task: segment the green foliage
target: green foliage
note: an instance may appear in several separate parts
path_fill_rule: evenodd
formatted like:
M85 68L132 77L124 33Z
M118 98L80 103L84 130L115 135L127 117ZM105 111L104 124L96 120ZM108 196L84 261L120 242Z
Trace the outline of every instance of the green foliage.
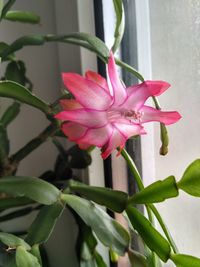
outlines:
M28 231L28 236L27 234L26 240L30 245L39 244L45 243L48 239L52 232L56 223L56 222L61 215L64 209L64 206L59 203L55 203L55 204L48 206L43 207L38 214L36 218L33 222Z
M53 204L53 203L57 202L60 192L55 186L35 177L10 176L12 177L8 177L2 178L0 180L0 192L3 192L13 196L20 197L26 197L31 199L42 204L49 205Z
M4 60L1 58L1 54L4 53L2 52L9 48L9 45L8 44L4 42L0 42L0 55L1 61L11 60L14 60L15 59L15 55L11 53L7 58L4 58Z
M24 87L21 85L17 83L10 81L1 81L0 84L0 97L5 97L14 99L32 106L39 109L45 113L50 113L50 109L49 105L42 100L37 97Z
M112 210L116 212L122 212L125 210L127 202L128 197L127 193L121 191L113 190L108 188L92 186L89 186L85 184L71 180L70 179L69 185L70 189L75 192L80 194L82 196L86 197L86 198L95 202L101 205L103 205Z
M91 202L87 200L81 198L77 196L62 194L61 199L75 211L82 219L86 224L92 228L98 238L102 243L118 253L120 255L124 255L129 245L129 240L130 238L128 233L118 222L113 219L102 209L96 206Z
M18 197L14 198L9 197L5 198L0 199L0 211L5 210L11 208L22 206L29 204L33 203L32 202L29 198L23 197Z
M26 249L30 249L30 246L22 239L14 235L7 233L0 232L0 241L4 244L8 246L10 248L15 248L19 246L23 246Z
M160 137L162 144L160 148L160 155L166 155L168 152L169 138L166 126L162 123L160 123Z
M123 1L119 0L113 0L113 2L115 10L116 18L115 31L114 35L115 39L112 49L114 53L118 48L120 44L124 33L125 25L125 19L124 12Z
M15 100L6 110L0 120L0 169L7 177L0 178L0 191L3 197L0 201L0 211L12 208L28 205L27 207L9 212L0 216L0 221L10 220L27 214L35 209L42 208L28 230L26 241L14 235L0 232L0 242L14 249L10 252L4 251L0 256L3 260L0 264L5 267L41 267L42 263L39 246L47 241L65 207L63 202L67 204L74 215L79 227L78 246L78 254L81 267L106 267L104 260L97 251L97 238L112 251L117 262L118 255L123 255L128 252L131 265L134 267L161 266L154 252L165 262L170 258L178 267L200 267L200 259L191 256L179 254L171 254L171 247L176 253L176 247L157 209L151 203L164 201L169 198L178 196L178 188L194 196L200 196L200 160L195 161L188 167L177 186L175 179L173 175L162 181L158 181L145 188L142 184L142 180L132 160L122 150L122 153L135 177L140 192L129 198L127 207L128 196L125 192L87 185L70 180L69 186L65 191L70 194L61 194L57 187L44 181L45 179L56 185L58 181L70 178L73 174L71 169L83 169L91 164L91 155L86 151L81 150L76 145L67 150L54 138L54 143L59 151L54 170L45 172L41 179L30 177L10 176L17 171L17 168L11 169L46 140L58 134L59 123L53 119L53 115L58 109L58 99L52 104L47 103L34 95L31 91L32 85L26 74L26 68L24 62L15 57L15 53L27 46L39 46L49 42L59 42L77 45L95 53L104 63L108 62L110 51L104 42L95 36L81 32L62 35L39 34L23 36L15 40L10 44L0 42L0 60L7 64L5 73L0 84L0 97L6 97ZM7 134L7 126L19 115L21 103L25 103L38 109L46 114L51 123L40 135L32 140L13 155L9 157L9 140ZM95 205L92 201L104 206L115 212L121 212L126 210L131 223L148 247L150 256L145 257L137 252L129 249L131 244L129 235L123 227L103 210ZM40 16L31 12L10 10L15 0L0 1L0 20L4 19L17 22L36 24L40 23ZM113 0L114 7L116 15L115 38L112 49L114 53L119 47L124 31L124 13L122 0ZM161 123L161 136L162 146L159 154L166 155L169 141L166 127ZM131 66L115 58L116 63L143 82L143 76ZM139 203L146 204L149 220L140 213L136 208L130 205ZM153 227L153 213L158 220L166 236L168 241ZM155 108L160 109L158 101L154 98ZM36 202L49 206L32 205ZM71 193L79 193L82 197L75 196ZM42 265L47 266L46 262Z
M144 189L132 196L129 200L129 204L141 204L152 203L161 202L165 200L166 199L176 197L178 196L178 189L176 183L175 177L173 176L171 176L162 181L157 181L154 183L153 183Z
M126 210L128 216L130 220L130 221L134 228L142 238L146 245L153 251L155 251L158 256L165 262L169 259L171 249L169 244L165 238L154 228L147 218L146 218L134 207L128 206Z
M54 41L68 43L73 43L84 47L94 52L99 56L104 59L109 57L109 50L103 41L102 41L97 37L90 34L89 33L77 32L78 33L73 33L66 35L57 36L53 35L46 35L45 37L46 41Z
M30 253L31 251L31 254L37 258L39 263L40 263L41 267L42 265L42 261L40 251L39 246L40 245L37 244L33 245L33 248L32 246Z
M3 59L4 60L9 56L15 52L22 49L24 46L28 46L32 45L34 46L43 45L45 41L44 37L41 35L27 35L29 36L24 36L20 38L15 41L4 50L2 51L0 55Z
M0 216L0 222L2 222L14 219L30 214L35 208L31 207L26 207L24 208L15 210L5 214L5 215Z
M197 258L189 255L179 254L172 254L171 256L171 260L175 263L177 267L200 267L200 258Z
M146 258L144 258L146 257L136 251L132 250L129 250L128 254L130 262L132 267L148 267Z
M10 9L15 2L17 0L7 0L6 4L2 7L4 8L1 7L2 11L1 9L1 12L0 20L2 20Z
M182 178L178 183L178 187L189 194L193 196L200 197L200 159L198 159L191 163L185 171Z
M7 20L20 22L25 23L36 24L40 23L40 17L36 14L32 12L23 11L17 10L11 10L13 11L8 11L5 16L4 18Z
M102 256L96 251L95 250L94 255L97 267L107 267L106 263L104 261Z
M2 119L1 117L0 122L3 126L5 128L17 117L20 111L20 103L16 101L14 101L13 104L10 105L6 110L2 116Z
M26 85L26 81L27 79L25 75L26 73L26 68L24 62L20 60L16 61L12 61L7 65L5 73L5 78L6 80L10 80L20 84L24 86Z
M18 248L17 246L16 253L16 263L17 267L41 267L41 266L37 258L33 255L27 251L26 251L24 247L20 246Z

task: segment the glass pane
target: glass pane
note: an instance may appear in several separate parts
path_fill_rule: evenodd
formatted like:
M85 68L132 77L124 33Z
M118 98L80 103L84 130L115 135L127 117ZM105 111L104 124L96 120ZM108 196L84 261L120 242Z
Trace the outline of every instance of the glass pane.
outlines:
M187 165L200 156L200 140L199 136L200 128L200 61L200 1L196 0L182 0L178 1L174 0L167 1L149 0L150 16L151 46L152 68L152 79L165 80L171 83L171 89L159 98L161 105L164 109L174 110L178 110L181 114L183 118L180 122L172 126L168 127L170 136L170 144L168 156L163 157L159 156L159 149L160 145L158 125L155 125L154 147L155 149L155 169L156 179L162 179L172 174L176 175L178 181ZM168 225L181 253L190 253L196 256L200 256L199 244L200 234L200 218L199 214L200 206L200 199L190 197L181 191L179 198L169 200L158 206L164 218ZM167 266L173 266L171 262Z

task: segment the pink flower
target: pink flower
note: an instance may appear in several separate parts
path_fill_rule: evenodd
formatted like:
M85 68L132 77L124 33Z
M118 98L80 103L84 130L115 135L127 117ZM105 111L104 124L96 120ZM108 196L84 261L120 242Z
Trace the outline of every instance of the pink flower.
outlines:
M62 125L62 130L69 140L76 142L81 148L85 149L91 146L96 146L102 148L102 156L104 159L108 157L114 149L118 147L122 149L127 139L133 136L146 134L142 124L152 121L158 121L168 125L177 122L181 117L179 113L175 111L169 112L163 112L152 107L145 105L146 100L151 96L157 96L161 94L171 85L163 81L146 81L140 84L125 88L121 82L117 72L113 55L111 53L108 64L108 73L111 86L109 86L107 82L103 77L96 73L91 71L87 71L84 77L74 73L63 73L63 81L68 90L72 93L75 99L65 100L60 101L63 110L54 117L65 122Z

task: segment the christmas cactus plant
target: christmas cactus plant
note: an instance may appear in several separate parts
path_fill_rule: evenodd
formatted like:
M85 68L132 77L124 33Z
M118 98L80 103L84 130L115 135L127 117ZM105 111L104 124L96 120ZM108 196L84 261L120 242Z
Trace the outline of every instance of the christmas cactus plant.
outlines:
M200 259L179 252L175 243L155 204L178 196L180 189L195 197L200 197L200 159L196 160L188 166L180 180L171 175L144 188L142 178L133 160L125 149L126 141L130 138L145 134L145 123L155 121L160 123L162 145L160 153L166 154L169 140L166 125L176 123L182 116L176 111L162 111L156 98L171 86L167 82L145 80L141 74L131 66L115 57L115 52L119 47L124 33L124 13L122 0L113 0L116 18L113 48L108 48L102 40L88 33L78 32L60 36L46 34L22 36L10 43L0 42L0 54L1 62L6 64L6 70L0 82L0 97L11 99L12 103L5 111L0 119L0 211L7 211L6 215L0 215L1 222L26 215L34 210L38 210L37 216L25 232L16 234L0 232L0 267L47 267L48 263L42 252L46 243L52 232L57 221L65 209L69 209L74 217L79 229L79 234L77 240L77 255L81 267L106 267L107 265L98 251L97 244L101 243L110 250L111 261L118 262L118 256L128 256L130 265L134 267L158 267L170 260L178 267L200 267ZM26 46L37 46L44 45L49 42L59 42L77 45L90 51L106 64L108 76L104 77L92 70L86 72L84 76L74 73L62 73L63 82L67 89L62 96L53 103L49 103L38 97L32 92L33 86L27 75L25 63L16 56L18 52ZM117 156L125 159L138 187L138 192L130 196L125 192L104 187L90 186L79 181L73 173L73 169L84 169L92 162L90 153L95 147L99 148L103 161L116 149ZM31 140L14 154L10 155L7 129L19 114L22 103L40 110L50 123L38 136ZM59 153L54 168L49 171L45 171L40 177L20 176L17 171L22 160L48 139L57 147ZM31 12L11 10L15 0L0 1L0 20L37 24L41 21L39 16ZM138 80L138 84L126 87L117 72L117 65L134 75ZM122 213L130 226L126 228L107 213L106 209L116 213ZM141 238L144 248L140 251L136 251L132 245L133 231ZM75 144L67 150L60 142L59 138L67 138ZM153 100L154 107L145 103L150 96ZM154 219L158 221L162 233L155 228ZM143 205L145 212L141 212L138 204Z

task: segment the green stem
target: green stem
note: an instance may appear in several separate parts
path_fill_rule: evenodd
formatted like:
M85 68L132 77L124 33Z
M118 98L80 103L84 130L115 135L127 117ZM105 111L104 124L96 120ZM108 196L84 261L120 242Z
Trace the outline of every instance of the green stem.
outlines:
M174 253L178 253L178 250L173 239L166 226L161 216L156 208L153 204L149 204L151 205L145 205L147 210L147 211L150 221L152 221L151 216L152 218L152 212L153 212L160 225L174 252ZM135 179L137 184L138 188L140 191L144 189L144 185L143 184L142 179L133 160L132 159L125 149L124 148L121 152L121 154L124 158L126 161L128 165L130 170L134 176Z
M154 205L150 204L149 206L152 211L157 219L165 235L170 243L172 248L174 252L174 253L178 253L178 249L169 231L160 214Z
M123 156L127 163L131 172L134 176L135 179L139 190L140 191L144 189L144 186L141 177L137 168L134 162L130 156L125 149L122 149L121 154ZM153 218L152 213L149 207L146 204L146 208L148 216L148 217L151 223L154 225L154 221ZM154 252L152 251L152 262L154 266L157 266L156 261L156 256Z
M49 137L54 136L54 135L58 129L58 126L54 124L50 124L40 135L33 139L29 142L17 152L13 155L11 156L10 161L13 162L19 162L22 160L33 151L48 139Z

